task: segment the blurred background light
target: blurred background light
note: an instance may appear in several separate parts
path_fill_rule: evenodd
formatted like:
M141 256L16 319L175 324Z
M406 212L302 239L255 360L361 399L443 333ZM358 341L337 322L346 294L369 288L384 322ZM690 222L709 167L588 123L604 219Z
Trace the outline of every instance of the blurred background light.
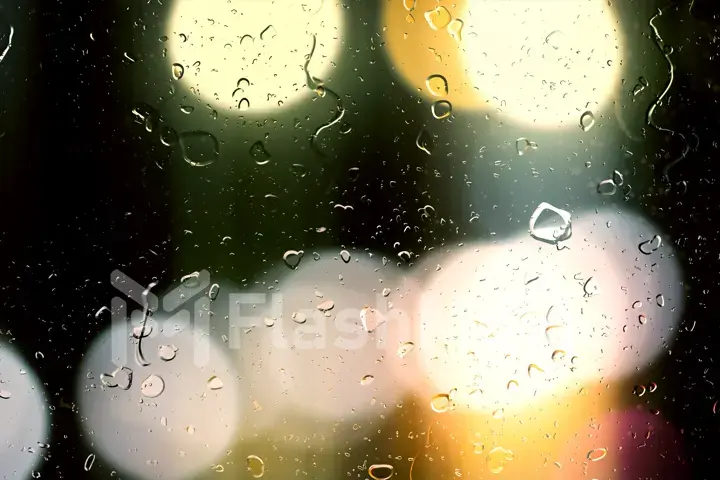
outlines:
M404 2L387 2L384 11L385 35L390 60L398 72L411 88L421 90L425 99L433 101L449 101L454 108L477 109L509 117L513 123L549 128L560 127L579 127L583 113L590 111L597 118L618 87L621 75L622 41L612 6L602 0L569 1L535 0L498 2L493 0L439 4L433 0L408 0ZM585 128L591 127L591 117L583 118Z
M0 478L29 478L40 458L48 454L49 442L49 417L47 413L43 389L25 360L20 357L8 344L0 344L0 423L2 427L0 431Z
M370 258L367 252L352 251L348 264L341 259L337 250L322 250L312 255L307 251L297 270L293 271L284 265L270 272L266 278L277 279L277 287L271 291L282 296L281 311L263 307L265 318L255 338L263 359L248 374L253 392L260 404L282 413L284 421L273 426L276 436L289 432L311 438L305 439L323 446L322 439L342 432L344 440L368 435L377 415L396 405L419 377L415 360L413 322L418 322L413 311L418 284L414 277L398 274L395 265L386 265L377 257ZM384 321L371 334L363 328L363 316L367 322ZM356 422L363 428L352 428Z
M570 387L579 388L601 379L605 381L622 379L649 365L672 343L683 306L682 276L670 240L665 237L661 246L653 252L647 249L647 242L661 233L646 220L633 214L607 211L573 214L572 236L559 247L540 242L525 234L501 242L466 245L463 252L426 258L427 265L440 265L440 269L426 280L418 308L422 324L420 335L421 355L431 386L427 396L457 389L456 404L486 413L500 415L527 408L544 397L560 394ZM539 218L537 228L548 228L546 218ZM617 245L628 245L620 251Z
M79 411L85 421L81 424L86 433L85 439L97 448L98 463L108 462L114 470L143 479L160 478L193 478L201 472L214 473L211 469L225 461L226 453L239 434L241 395L237 380L239 374L215 339L204 335L208 356L197 355L198 343L189 316L172 316L158 311L148 324L147 336L142 338L142 352L148 366L141 366L134 361L137 341L132 332L139 334L140 316L134 314L132 324L115 325L96 339L87 352L77 374L76 383ZM118 357L113 342L124 336L127 340L127 370L108 377L117 368L114 362Z
M199 100L215 109L237 111L241 114L266 114L270 111L313 96L316 84L326 79L337 57L342 39L342 10L341 4L327 0L290 1L230 0L175 0L166 28L168 40L167 68L168 76L173 76L189 98L197 96Z

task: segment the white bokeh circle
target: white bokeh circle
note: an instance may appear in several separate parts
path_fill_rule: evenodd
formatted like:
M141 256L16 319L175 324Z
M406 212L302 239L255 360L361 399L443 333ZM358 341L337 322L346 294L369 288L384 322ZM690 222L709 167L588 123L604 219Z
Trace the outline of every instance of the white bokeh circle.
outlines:
M0 344L0 445L0 478L30 478L34 467L47 451L50 422L44 397L43 389L36 376L30 369L28 365L9 345Z
M210 337L194 335L193 326L182 318L156 312L152 317L150 334L142 339L142 352L149 365L141 366L134 361L137 344L131 323L121 324L114 322L112 327L98 337L89 348L77 373L76 385L79 411L84 420L82 426L87 434L84 438L97 449L98 461L108 462L113 469L145 479L158 478L190 478L205 470L209 472L214 463L222 463L228 448L238 436L241 397L237 379L238 374L219 343ZM127 368L132 369L132 382L129 389L107 386L100 377L117 369L117 347L112 344L124 336L127 340ZM160 376L165 387L145 389L151 396L143 395L142 383L152 375ZM224 383L221 389L209 389L208 380L215 375ZM209 356L196 356L198 337ZM168 358L168 348L177 349L175 357L168 361L162 360L160 353Z
M637 246L660 232L646 220L633 214L608 211L584 212L573 216L573 236L563 244L564 249L536 241L526 234L500 242L467 245L464 252L427 259L428 264L439 264L443 267L428 280L418 308L422 322L420 344L426 372L436 392L446 392L457 387L457 405L490 413L499 409L522 407L532 400L599 379L621 379L648 365L668 346L682 309L684 293L680 268L669 241L647 256Z
M326 0L289 1L275 0L174 0L167 26L168 48L167 77L178 76L172 65L181 65L183 74L178 82L190 95L194 95L217 110L229 110L242 114L265 113L317 95L311 90L316 87L314 78L325 80L338 55L342 41L344 9L340 3Z

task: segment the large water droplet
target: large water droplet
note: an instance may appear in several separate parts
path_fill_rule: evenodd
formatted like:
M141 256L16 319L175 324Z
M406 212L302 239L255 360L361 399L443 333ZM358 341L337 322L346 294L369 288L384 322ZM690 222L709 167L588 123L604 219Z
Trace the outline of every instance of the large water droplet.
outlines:
M606 457L607 453L608 452L606 448L596 448L587 453L587 458L588 460L593 462L601 460Z
M11 392L7 390L0 389L0 399L10 399L12 396Z
M372 375L366 375L364 376L363 376L360 382L361 385L365 386L370 384L374 381L375 377Z
M104 386L111 388L117 387L123 390L127 390L132 386L133 372L130 368L126 367L116 368L111 374L104 373L100 375L100 379Z
M462 41L462 31L464 26L464 22L459 19L453 19L447 26L447 30L450 34L453 39L458 43Z
M180 107L181 112L188 115L194 112L195 108L192 106L186 105L184 105Z
M407 355L413 350L415 346L413 342L403 342L403 343L399 345L397 352L398 357L403 358Z
M618 170L614 170L612 178L614 182L617 186L622 186L624 183L624 177Z
M448 93L448 83L445 77L441 75L437 74L433 74L426 78L426 86L428 90L433 96L442 97L446 96Z
M441 120L449 117L452 113L452 106L450 102L446 100L441 100L434 102L431 108L432 114L434 118Z
M525 138L523 137L516 140L516 148L518 155L522 156L523 155L531 152L537 149L537 145L536 143Z
M168 126L164 126L160 133L160 140L162 144L169 147L175 145L178 140L178 135L176 131L172 128Z
M602 181L598 184L597 189L598 194L608 196L614 195L617 191L617 187L615 183L612 179L607 179Z
M378 327L385 323L385 319L383 315L375 309L367 306L362 308L360 312L360 316L361 322L365 331L369 333L373 333Z
M434 147L432 137L423 127L418 134L416 138L416 146L421 150L430 155Z
M90 453L92 454L89 454L84 463L84 470L86 471L90 471L94 463L96 457L94 453Z
M163 393L165 386L164 380L160 376L153 374L151 374L142 382L141 387L141 393L145 396L149 398L154 398L158 397Z
M176 80L180 80L183 77L184 73L184 68L181 64L177 63L174 63L171 68L173 78Z
M283 258L284 261L287 266L292 269L297 269L304 254L304 251L300 250L301 251L289 250L284 253Z
M204 167L212 164L219 158L219 143L215 136L205 131L196 130L194 131L183 132L179 137L179 142L182 152L184 160L189 164L196 167Z
M333 309L335 305L333 300L327 300L317 305L316 309L322 312L327 312Z
M660 294L656 296L656 302L659 308L660 307L664 307L665 305L665 300L663 295L661 294Z
M211 376L207 381L207 388L211 390L218 390L223 388L224 387L224 383L221 379L216 376Z
M246 459L246 467L248 472L255 478L260 478L264 475L265 471L265 465L263 460L259 457L255 455L249 455Z
M264 143L261 141L255 141L250 148L249 152L251 156L257 165L264 165L269 162L271 157L270 153L266 149Z
M448 9L443 6L439 6L434 9L425 12L424 16L430 27L434 30L441 30L448 26L452 19L452 17Z
M510 461L514 459L514 455L512 451L505 449L501 447L494 447L488 454L486 459L486 463L489 471L495 474L501 473L506 464Z
M543 201L535 210L531 216L529 224L530 235L537 240L551 244L556 244L562 241L568 240L572 234L571 217L570 213L555 207ZM538 226L538 220L545 211L554 213L552 222L541 222L546 225ZM560 225L556 225L560 219Z
M588 131L594 126L595 122L595 118L594 114L590 111L585 111L580 118L580 126L583 131Z
M662 247L662 238L658 235L654 235L651 239L643 242L639 244L639 251L645 255L649 255L656 251Z
M158 348L158 354L161 359L165 361L169 361L173 360L176 356L178 349L175 345L159 345Z
M413 11L416 5L416 1L418 0L403 0L403 5L406 10L406 11L410 12Z
M449 395L445 393L435 394L431 399L430 404L432 410L437 413L443 413L449 410L450 405L451 401Z
M340 253L340 257L344 263L349 263L351 259L351 254L346 250L342 250Z
M387 480L391 478L394 474L394 466L387 464L372 464L368 469L368 475L374 480Z

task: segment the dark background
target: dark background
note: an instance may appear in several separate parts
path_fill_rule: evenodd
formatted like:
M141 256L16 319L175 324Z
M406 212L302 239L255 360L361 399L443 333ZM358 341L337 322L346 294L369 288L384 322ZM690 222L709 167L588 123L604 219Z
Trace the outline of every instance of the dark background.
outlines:
M237 282L262 276L268 262L277 263L285 250L346 244L394 256L393 242L431 247L489 237L491 230L500 238L526 229L528 199L523 187L528 173L519 169L503 172L503 185L493 178L492 161L512 157L515 147L504 145L491 121L472 120L463 134L455 141L440 127L433 127L437 142L432 157L420 157L414 139L428 112L390 71L381 52L369 50L367 39L380 30L377 0L347 1L358 19L346 32L349 59L369 81L361 85L335 77L341 93L359 101L345 103L353 131L344 136L335 129L326 140L327 159L317 156L306 144L283 146L281 140L267 144L275 152L273 165L263 168L252 163L246 146L223 150L222 158L211 168L194 168L133 120L132 109L144 104L157 109L163 88L143 79L162 61L155 30L163 7L142 2L33 1L5 0L0 4L0 50L5 46L9 24L15 27L13 45L0 67L0 204L4 206L0 229L0 297L3 305L0 330L12 329L13 343L41 378L49 406L72 401L75 370L88 343L105 327L93 315L113 294L107 278L118 267L133 278L169 285L184 273L204 268ZM668 231L679 248L687 289L686 308L671 355L653 368L666 387L660 410L681 432L693 478L714 478L719 424L712 411L720 380L715 360L719 350L717 312L719 250L717 168L720 97L718 31L720 8L713 0L696 0L691 13L687 1L668 11L656 23L666 43L673 45L676 77L667 105L658 110L658 122L685 135L693 145L689 156L670 171L670 181L662 179L663 167L684 148L678 138L645 127L636 131L643 141L633 142L608 120L604 142L615 153L621 144L632 146L633 157L615 154L615 166L632 178L633 194L625 206L642 212ZM88 451L75 413L68 409L56 409L51 416L51 453L39 465L43 478L81 478ZM661 88L667 71L646 23L660 2L616 1L635 64L626 66L654 79L653 88ZM594 205L596 193L586 185L602 173L589 169L574 173L563 163L554 174L542 176L542 200L555 204ZM422 223L418 209L429 202L436 206L438 217L465 219L475 210L479 222ZM332 99L326 100L308 122L303 120L302 140L333 111ZM273 124L237 126L237 134L247 141L274 132ZM563 159L573 151L573 140L549 136L544 141ZM629 118L641 119L653 98L647 95L641 105L628 105ZM332 208L332 202L357 205L350 215ZM130 66L121 54L134 51L142 60ZM92 474L110 475L97 461ZM508 138L522 136L508 127L502 134ZM224 247L218 241L231 235L231 245ZM319 225L329 228L323 236L314 232ZM265 200L266 192L279 196L276 202ZM37 361L33 352L42 351L46 358ZM358 166L359 177L347 171ZM421 227L404 232L405 225ZM477 152L485 144L482 160Z

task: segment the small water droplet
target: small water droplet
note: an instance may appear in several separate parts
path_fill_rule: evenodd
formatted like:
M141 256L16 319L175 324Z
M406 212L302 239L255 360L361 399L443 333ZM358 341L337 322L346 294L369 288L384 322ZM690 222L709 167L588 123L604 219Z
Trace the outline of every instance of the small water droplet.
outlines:
M192 106L186 105L184 105L180 107L181 112L188 115L194 112L195 108Z
M257 165L264 165L270 162L271 157L270 153L266 149L264 143L261 141L256 141L250 148L249 152L251 156Z
M665 305L665 300L663 295L661 294L660 294L656 296L656 302L659 308L660 307L664 307Z
M614 170L612 178L614 182L617 186L622 186L624 183L624 177L618 170Z
M510 380L507 384L506 388L508 391L512 391L518 388L519 385L517 381L515 380Z
M320 312L325 312L329 311L333 309L335 305L333 301L331 300L327 300L317 305L317 310L322 311Z
M169 361L173 360L176 356L178 349L175 345L159 345L158 348L158 354L161 359L165 361Z
M270 327L274 326L275 322L275 319L270 317L264 317L263 321L266 327Z
M474 454L481 454L483 453L485 448L483 443L479 443L479 442L473 444L473 450Z
M612 179L607 179L602 181L598 184L597 189L598 194L608 196L614 195L617 191L617 187L615 183Z
M274 26L272 25L268 25L260 34L260 39L263 40L270 40L276 37L277 33Z
M435 119L441 120L449 117L452 113L452 106L450 102L446 100L440 100L435 102L434 102L431 108L432 114Z
M351 259L351 254L346 250L342 250L340 253L340 257L344 263L349 263Z
M133 372L130 368L126 367L116 368L111 374L104 373L100 375L100 379L103 384L109 388L113 388L117 387L123 390L127 390L132 386Z
M192 166L199 167L204 167L213 164L218 158L220 153L218 141L214 135L204 131L197 130L193 131L183 132L179 137L179 142L182 152L184 160Z
M164 380L160 376L153 374L151 374L142 382L141 387L141 393L145 396L149 398L157 398L163 393L165 386Z
M633 309L637 309L642 308L642 304L643 305L641 301L635 301L634 303L633 301L632 307Z
M564 350L558 349L552 352L551 358L553 361L558 362L564 360L566 353Z
M437 413L443 413L449 410L450 404L450 399L449 394L444 393L434 395L431 399L430 404L432 410Z
M633 394L639 397L642 397L646 392L646 387L643 385L638 384L633 387Z
M580 118L580 126L582 130L586 132L590 130L594 126L595 122L595 118L594 114L590 111L585 111Z
M260 478L264 475L265 471L265 465L262 459L255 455L249 455L246 459L246 465L247 471L251 473L254 478Z
M224 387L224 383L221 379L216 376L211 376L207 381L207 388L211 390L218 390L223 388Z
M639 251L645 255L649 255L658 250L662 245L662 238L658 235L654 235L651 239L643 242L639 244Z
M361 379L360 384L364 386L367 385L371 384L374 380L376 378L372 375L366 375Z
M84 463L84 470L86 471L90 471L94 463L96 457L94 453L90 453L92 454L89 454Z
M283 255L283 259L286 265L293 270L297 269L304 254L304 251L287 250Z
M464 22L459 19L454 19L446 26L447 30L453 39L458 43L462 41L462 31L464 26Z
M434 74L426 77L426 86L429 92L434 96L439 97L445 97L448 93L448 83L445 77L439 74Z
M389 480L394 474L394 467L389 464L372 464L368 469L368 475L374 480Z
M555 207L543 201L535 210L531 216L529 224L530 235L537 240L554 245L561 241L568 240L572 234L571 217L570 213ZM561 221L560 225L555 227L549 226L545 226L541 227L537 226L538 221L542 214L547 211L554 213L555 218L552 223L557 223L557 219Z
M385 323L385 319L383 315L375 309L365 306L360 310L360 316L361 322L365 331L369 333L373 333L379 326Z
M161 131L160 136L160 140L162 144L169 147L175 145L178 140L178 135L176 131L172 128L168 126L164 126Z
M495 447L487 454L486 462L488 470L494 474L500 473L508 462L514 460L514 455L512 451L499 447Z
M302 324L306 323L307 319L306 315L304 313L298 312L294 312L293 311L292 318L295 323Z
M390 295L391 291L389 288L384 288L382 292L383 297L388 297Z
M648 390L650 393L654 393L657 389L658 385L654 382L650 382L650 383L648 386Z
M348 169L348 175L351 182L354 182L358 180L360 176L360 169L357 167L352 167Z
M452 17L448 9L442 6L439 6L434 9L425 12L424 16L430 27L434 30L438 31L443 29L448 26L452 19Z
M12 396L11 392L10 392L6 390L0 389L0 399L10 399Z
M416 1L418 0L403 0L403 5L406 10L406 11L410 12L413 11L416 5Z
M421 150L430 155L434 147L432 137L423 127L418 134L416 138L416 146Z
M212 466L212 469L216 472L220 473L224 472L224 466L219 464Z
M398 357L403 358L407 355L413 350L415 346L413 342L403 342L403 343L399 345L397 352Z
M219 293L220 287L217 283L214 283L210 288L208 292L208 296L211 301L212 301L216 300Z
M194 434L196 430L194 426L190 425L186 427L185 430L188 434L192 435Z
M594 462L601 460L605 458L608 452L606 448L596 448L587 453L587 458L588 460Z
M172 75L175 80L179 80L183 77L184 73L184 67L180 64L175 62L172 66L171 71L172 69Z
M516 150L520 156L527 154L537 149L537 145L536 143L525 138L523 137L516 140Z
M501 419L504 418L504 409L502 408L501 408L494 410L492 414L493 418L497 419Z

